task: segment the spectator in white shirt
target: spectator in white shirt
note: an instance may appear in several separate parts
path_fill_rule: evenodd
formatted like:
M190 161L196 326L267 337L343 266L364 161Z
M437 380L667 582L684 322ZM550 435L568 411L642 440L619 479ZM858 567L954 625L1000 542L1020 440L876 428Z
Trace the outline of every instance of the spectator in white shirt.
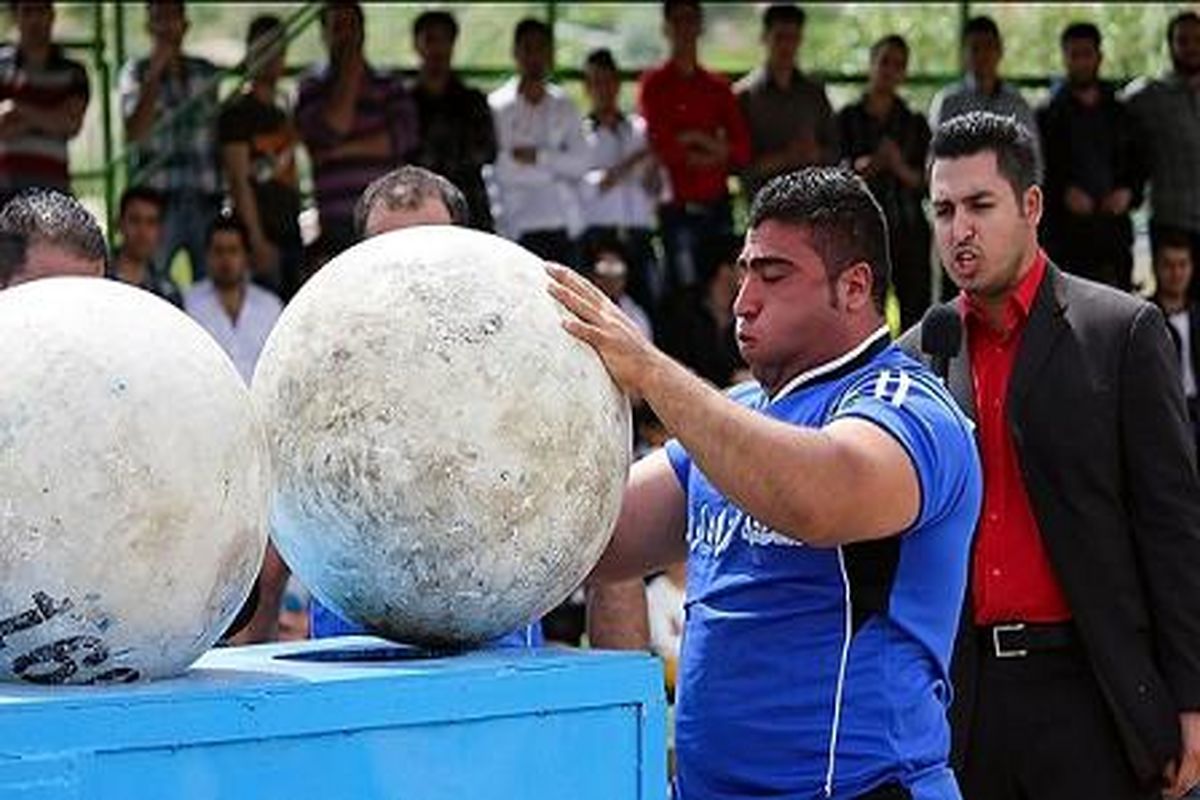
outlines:
M212 335L229 356L245 382L249 385L257 361L266 340L282 310L282 304L275 295L249 282L249 236L240 221L230 214L222 213L209 229L206 246L208 278L189 289L184 298L185 311Z
M589 169L580 190L581 208L585 226L584 239L585 252L600 240L617 240L627 255L629 295L652 315L656 313L662 283L652 241L656 224L655 209L663 187L663 173L648 144L645 119L636 114L622 112L618 104L622 78L612 52L599 48L588 55L584 67L585 86L592 106L584 123L584 136L589 152Z
M517 24L514 36L514 57L519 73L489 95L498 143L497 161L489 171L489 187L498 231L545 259L578 267L578 250L574 241L582 232L577 186L588 168L588 153L582 130L582 122L576 106L559 87L547 82L552 52L552 33L546 23L528 17Z

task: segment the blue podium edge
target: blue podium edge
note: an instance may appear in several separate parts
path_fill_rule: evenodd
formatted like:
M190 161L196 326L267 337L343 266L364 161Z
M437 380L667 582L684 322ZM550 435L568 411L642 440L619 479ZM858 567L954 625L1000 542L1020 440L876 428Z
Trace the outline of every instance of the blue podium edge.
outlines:
M650 654L556 649L481 651L441 659L342 663L285 659L281 656L357 647L387 647L390 643L371 637L345 637L311 642L210 650L184 677L112 687L35 687L16 684L0 685L0 762L59 751L106 751L187 746L401 726L425 725L594 708L628 707L638 718L643 753L660 751L665 738L665 703L660 662ZM665 781L665 765L642 764L650 775L661 772Z

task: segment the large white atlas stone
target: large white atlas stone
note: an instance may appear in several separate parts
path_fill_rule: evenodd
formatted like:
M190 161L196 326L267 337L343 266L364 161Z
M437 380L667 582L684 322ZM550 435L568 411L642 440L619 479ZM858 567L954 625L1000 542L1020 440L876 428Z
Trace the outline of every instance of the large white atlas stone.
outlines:
M328 263L292 300L266 344L251 385L276 463L271 533L284 559L323 603L395 641L457 647L480 643L527 623L560 603L592 569L610 539L630 462L630 406L594 352L561 329L564 310L547 293L543 262L521 247L489 234L446 226L426 226L391 232L362 242Z
M267 444L247 391L230 361L208 334L183 313L145 291L101 278L57 278L34 281L0 293L0 621L0 678L48 684L121 682L179 674L216 641L250 593L266 544L269 485Z

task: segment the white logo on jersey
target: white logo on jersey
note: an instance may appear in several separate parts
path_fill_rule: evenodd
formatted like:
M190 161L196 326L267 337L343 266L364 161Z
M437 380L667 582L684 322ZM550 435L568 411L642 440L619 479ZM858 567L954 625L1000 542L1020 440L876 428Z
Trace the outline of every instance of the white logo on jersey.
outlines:
M873 393L876 398L890 402L895 407L901 406L907 396L912 383L911 375L904 371L885 370L880 371L875 384Z
M735 506L727 505L715 513L708 504L702 504L697 511L688 533L689 551L703 550L713 557L719 557L729 546L735 532L750 545L756 546L779 545L800 548L804 543L775 531Z

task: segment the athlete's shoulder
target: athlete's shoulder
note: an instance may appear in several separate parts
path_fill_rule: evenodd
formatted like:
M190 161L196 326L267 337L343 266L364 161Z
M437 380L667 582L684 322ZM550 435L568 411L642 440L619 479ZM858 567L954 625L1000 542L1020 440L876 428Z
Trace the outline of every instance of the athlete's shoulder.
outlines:
M865 365L846 378L832 412L833 417L856 409L860 414L867 404L877 404L898 410L913 423L931 426L946 433L956 429L962 436L956 437L969 439L974 426L962 411L942 381L926 365L909 355L893 343Z

